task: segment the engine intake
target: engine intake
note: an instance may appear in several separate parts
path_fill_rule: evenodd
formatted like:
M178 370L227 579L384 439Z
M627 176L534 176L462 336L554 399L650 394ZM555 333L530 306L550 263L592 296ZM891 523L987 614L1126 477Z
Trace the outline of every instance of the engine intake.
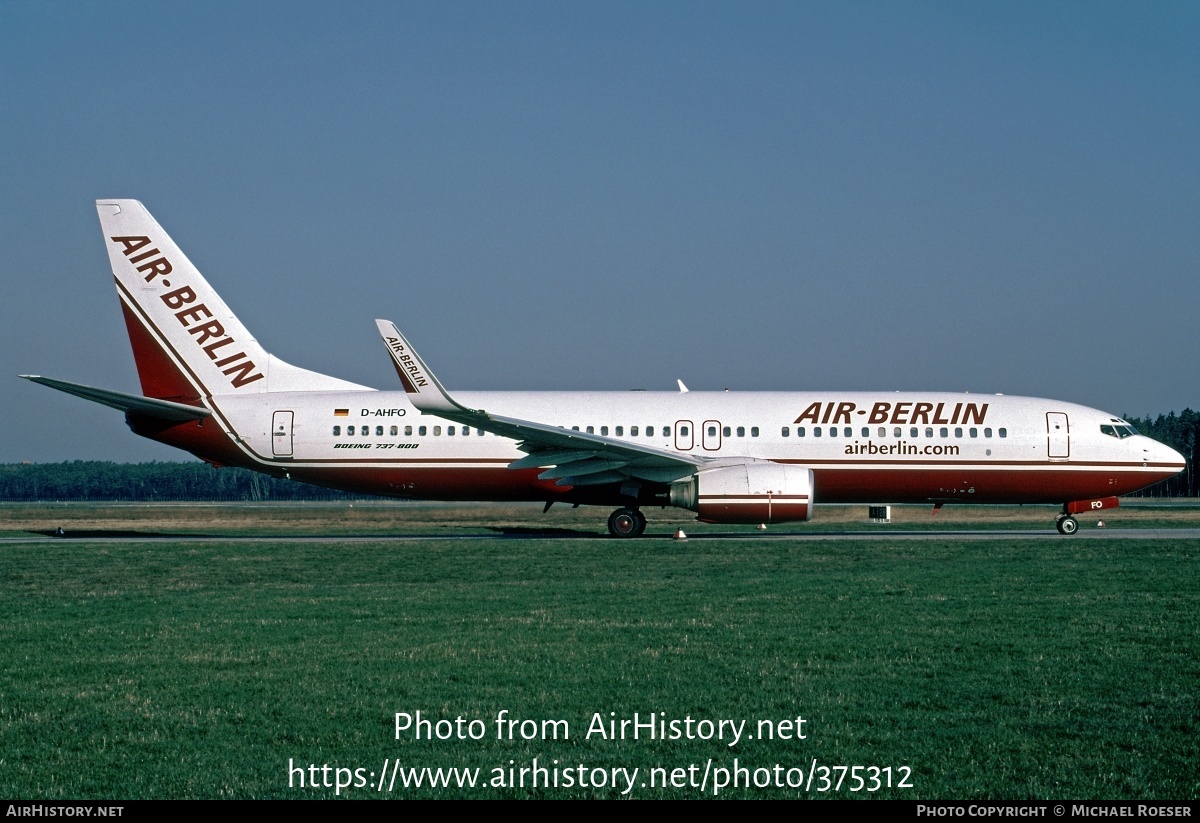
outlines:
M773 523L810 520L814 483L813 471L809 468L763 461L701 471L690 478L671 484L669 500L671 504L697 512L699 521L714 523Z

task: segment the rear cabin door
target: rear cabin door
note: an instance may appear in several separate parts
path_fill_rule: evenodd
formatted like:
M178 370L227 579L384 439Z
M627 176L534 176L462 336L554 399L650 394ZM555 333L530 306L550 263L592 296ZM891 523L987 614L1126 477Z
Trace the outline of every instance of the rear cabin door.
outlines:
M293 457L293 429L294 411L274 411L272 425L272 448L274 457Z
M1069 459L1069 429L1068 416L1064 413L1052 413L1046 413L1048 437L1048 458L1053 459Z

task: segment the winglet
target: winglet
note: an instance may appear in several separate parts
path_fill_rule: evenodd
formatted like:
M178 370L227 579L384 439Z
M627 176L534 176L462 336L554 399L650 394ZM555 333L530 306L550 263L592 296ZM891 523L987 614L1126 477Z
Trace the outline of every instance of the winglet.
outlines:
M433 413L456 412L473 412L452 399L441 384L393 323L387 320L377 319L376 324L391 357L398 376L409 399L417 409Z

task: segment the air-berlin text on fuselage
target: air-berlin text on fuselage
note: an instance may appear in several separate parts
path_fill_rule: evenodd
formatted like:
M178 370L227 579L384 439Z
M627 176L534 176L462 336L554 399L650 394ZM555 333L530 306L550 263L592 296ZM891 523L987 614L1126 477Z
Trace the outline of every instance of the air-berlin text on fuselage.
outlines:
M852 415L860 416L860 422L871 424L918 424L933 425L984 424L989 403L958 402L953 404L910 401L895 402L883 401L875 402L870 409L858 408L856 403L844 401L815 401L808 406L793 423L832 424L853 424Z
M204 303L195 303L197 296L191 288L185 285L162 294L161 299L206 354L230 381L235 388L260 380L263 376L244 352L218 352L223 348L235 344L235 340L227 334L220 321L212 319L213 315ZM171 283L164 278L173 272L172 263L156 248L140 251L147 246L151 246L151 239L145 236L120 236L109 238L124 247L123 253L148 283L163 276L162 286L169 287Z

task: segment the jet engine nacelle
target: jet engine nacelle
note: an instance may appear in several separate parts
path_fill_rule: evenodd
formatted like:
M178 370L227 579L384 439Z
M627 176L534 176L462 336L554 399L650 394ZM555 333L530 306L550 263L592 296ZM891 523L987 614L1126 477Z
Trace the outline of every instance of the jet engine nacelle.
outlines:
M674 483L670 489L670 504L698 512L699 521L714 523L762 523L810 520L814 480L813 471L809 468L763 461L704 470L685 480Z

